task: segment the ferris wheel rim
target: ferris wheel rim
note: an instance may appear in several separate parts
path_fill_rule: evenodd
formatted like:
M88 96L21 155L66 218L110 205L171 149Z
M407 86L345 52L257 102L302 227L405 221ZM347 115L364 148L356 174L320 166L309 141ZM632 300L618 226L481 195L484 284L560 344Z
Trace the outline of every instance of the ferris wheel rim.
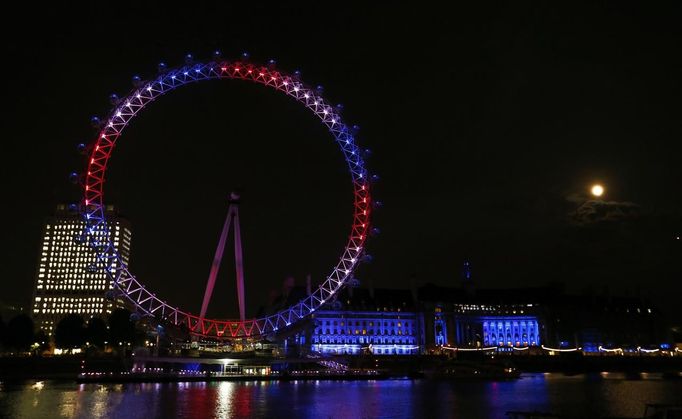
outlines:
M123 98L112 97L115 106L101 129L89 154L85 176L82 209L90 245L94 249L101 266L111 278L116 289L143 314L153 316L180 326L185 325L193 335L215 338L233 338L266 335L286 327L313 313L337 294L349 281L362 256L370 225L371 204L370 183L360 150L355 141L353 129L345 124L338 110L322 97L320 89L312 88L302 82L297 74L292 76L269 66L259 66L250 62L218 60L204 63L194 63L164 71L156 77L144 82L137 79L135 88ZM108 228L105 216L104 189L106 170L115 144L130 121L151 102L178 87L195 82L213 79L244 80L272 88L293 98L313 112L328 129L344 155L353 182L354 208L351 232L342 254L329 276L308 296L291 306L265 317L242 320L202 318L156 297L128 269L113 243L107 236Z

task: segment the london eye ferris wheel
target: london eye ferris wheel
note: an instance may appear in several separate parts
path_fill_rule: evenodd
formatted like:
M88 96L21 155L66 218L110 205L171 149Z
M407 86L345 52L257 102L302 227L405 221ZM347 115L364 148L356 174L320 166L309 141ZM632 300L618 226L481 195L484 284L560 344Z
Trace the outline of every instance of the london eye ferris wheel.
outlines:
M276 68L274 60L263 66L252 62L245 54L237 60L225 60L217 51L209 62L195 62L189 54L183 67L169 69L163 64L159 64L159 73L155 78L145 81L138 77L133 78L134 89L124 97L110 96L114 107L106 119L102 121L101 128L95 140L88 148L87 170L83 175L83 197L81 211L85 221L88 242L97 256L98 269L105 269L116 289L139 313L179 326L185 326L194 335L218 339L250 337L270 334L287 327L317 310L331 299L352 280L353 271L363 257L365 244L370 228L370 217L373 206L370 190L370 181L361 150L355 140L355 127L350 127L343 122L339 107L332 106L322 95L321 89L311 87L302 81L298 72L288 74ZM325 125L344 156L353 186L353 210L351 231L337 263L318 287L307 296L293 305L273 314L260 318L218 319L204 318L204 308L200 316L166 302L148 289L128 268L108 238L104 202L104 190L107 166L115 145L130 122L157 98L187 84L213 79L246 81L281 92L308 109Z

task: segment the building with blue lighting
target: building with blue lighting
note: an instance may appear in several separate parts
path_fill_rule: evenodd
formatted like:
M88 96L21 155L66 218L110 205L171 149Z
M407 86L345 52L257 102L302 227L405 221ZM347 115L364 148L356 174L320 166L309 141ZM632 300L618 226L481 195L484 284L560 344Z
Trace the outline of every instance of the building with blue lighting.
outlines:
M442 348L483 349L506 353L514 353L530 348L538 348L525 353L542 353L541 347L578 348L585 353L600 352L600 348L657 347L671 339L662 315L650 302L638 297L611 297L607 295L567 294L561 284L556 283L545 286L503 289L479 289L473 285L470 265L465 263L460 286L446 287L429 284L409 289L381 289L350 287L342 291L335 300L331 301L288 332L288 337L280 337L289 350L296 348L299 354L312 353L331 355L410 355L439 352ZM310 292L310 283L305 287L295 287L292 280L276 300L272 310L298 300Z
M306 319L280 335L279 339L285 351L291 353L296 351L301 355L308 353L330 355L359 355L363 354L384 355L415 355L421 353L423 346L423 318L416 308L416 291L403 289L382 289L350 287L339 293L336 299L329 302ZM309 280L306 287L294 286L292 278L288 278L284 283L281 291L264 312L270 312L300 299L310 292L311 288Z
M666 319L651 303L640 297L619 297L586 293L580 294L566 294L560 284L546 286L509 289L476 289L472 287L442 287L429 284L420 288L418 298L420 311L424 320L424 345L427 350L433 350L442 345L463 348L497 347L499 352L520 348L544 345L559 348L579 348L584 352L599 352L599 348L619 348L656 347L671 340Z
M540 342L540 334L537 316L517 316L509 317L495 316L485 317L479 318L482 322L483 334L483 344L486 346L505 345L524 346L537 346Z
M427 348L434 348L442 345L473 348L496 346L507 347L525 347L541 345L546 339L545 315L543 309L533 298L534 292L514 290L474 290L468 287L461 288L441 287L433 285L427 285L419 289L419 301L424 320L424 343Z
M312 323L308 340L311 351L326 354L357 354L392 355L413 355L421 353L422 329L422 319L417 311L413 293L408 290L401 290L349 288L334 302L312 315Z

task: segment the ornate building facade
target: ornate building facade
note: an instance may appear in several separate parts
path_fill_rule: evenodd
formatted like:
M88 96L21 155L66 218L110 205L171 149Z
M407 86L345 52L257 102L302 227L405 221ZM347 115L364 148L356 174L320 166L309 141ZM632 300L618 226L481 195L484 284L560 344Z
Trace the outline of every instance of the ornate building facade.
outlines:
M535 292L527 289L525 293L518 290L473 290L469 288L453 288L428 285L419 289L419 306L424 319L424 345L428 348L434 348L442 345L473 348L496 346L505 347L521 347L538 346L546 341L546 322L543 309L534 299Z
M412 355L421 353L422 318L417 311L413 295L409 290L366 289L357 288L344 291L337 301L312 315L312 323L308 340L310 351L325 354L355 354L394 355Z

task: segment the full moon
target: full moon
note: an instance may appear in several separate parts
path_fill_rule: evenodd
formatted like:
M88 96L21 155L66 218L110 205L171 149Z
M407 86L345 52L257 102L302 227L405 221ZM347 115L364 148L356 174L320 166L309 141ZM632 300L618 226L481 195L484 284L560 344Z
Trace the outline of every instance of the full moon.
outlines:
M598 197L602 196L604 192L604 188L600 185L598 184L596 184L592 186L591 191L592 195L596 197Z

